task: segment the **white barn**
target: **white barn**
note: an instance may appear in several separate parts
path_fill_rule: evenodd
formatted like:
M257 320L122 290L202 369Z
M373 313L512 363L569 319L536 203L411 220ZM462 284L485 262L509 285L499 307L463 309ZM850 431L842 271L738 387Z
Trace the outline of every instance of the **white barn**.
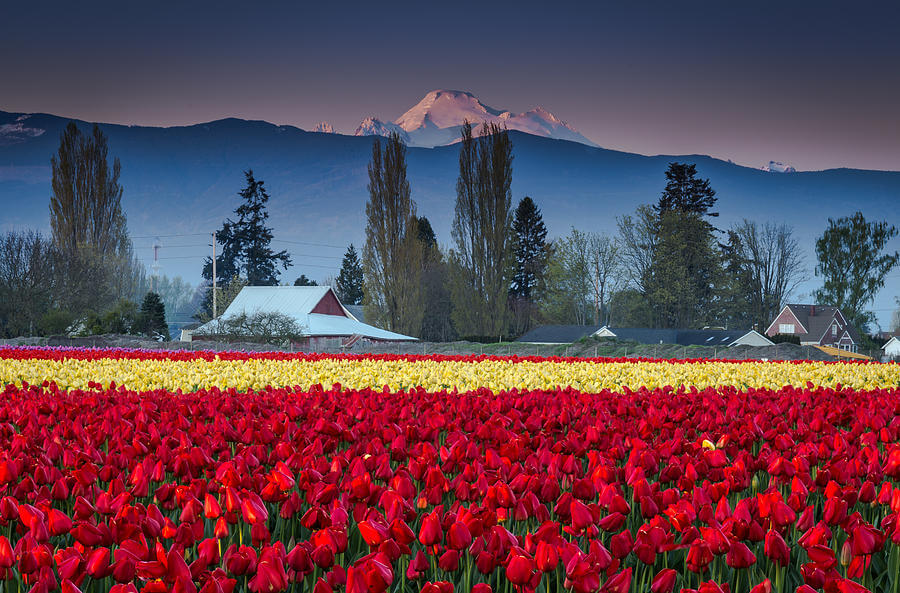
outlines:
M301 347L327 348L348 347L360 340L377 342L415 341L416 338L381 329L361 322L341 304L331 288L326 286L249 286L243 288L217 320L213 320L192 331L192 340L202 340L206 336L215 336L218 319L225 319L244 314L251 316L259 312L284 314L294 319L304 332Z

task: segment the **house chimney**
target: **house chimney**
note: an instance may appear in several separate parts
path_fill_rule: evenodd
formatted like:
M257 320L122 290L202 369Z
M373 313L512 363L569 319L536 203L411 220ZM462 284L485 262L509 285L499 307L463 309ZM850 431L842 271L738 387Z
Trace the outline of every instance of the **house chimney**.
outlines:
M810 308L810 316L815 316L815 305L811 305Z

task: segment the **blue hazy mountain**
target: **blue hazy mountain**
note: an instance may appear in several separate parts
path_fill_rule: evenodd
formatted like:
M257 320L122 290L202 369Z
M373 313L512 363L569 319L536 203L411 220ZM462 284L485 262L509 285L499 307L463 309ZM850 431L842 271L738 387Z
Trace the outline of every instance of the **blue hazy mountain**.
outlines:
M293 252L295 266L283 278L291 280L301 273L320 279L337 274L343 250L350 241L360 247L364 241L367 170L373 137L314 132L257 121L226 119L195 125L164 128L99 124L109 140L110 153L122 162L123 203L138 254L149 264L151 236L161 236L162 273L182 276L196 283L208 238L191 233L212 233L236 207L245 169L252 168L257 178L264 180L271 197L269 209L279 248ZM513 131L513 203L529 194L541 208L551 236L563 236L573 226L582 230L615 231L615 217L632 212L639 204L655 202L664 186L664 171L672 160L696 163L700 177L709 178L718 195L719 227L723 229L742 218L789 223L806 252L810 270L814 265L813 244L828 220L861 210L868 219L882 219L900 227L900 172L839 169L811 172L768 172L701 155L644 156ZM68 119L50 115L0 112L0 231L26 227L49 231L50 162ZM419 214L429 217L442 245L449 245L458 169L458 145L408 149L409 180ZM895 271L874 308L890 308L900 285ZM880 318L889 319L889 312L878 312ZM77 122L87 132L90 124Z

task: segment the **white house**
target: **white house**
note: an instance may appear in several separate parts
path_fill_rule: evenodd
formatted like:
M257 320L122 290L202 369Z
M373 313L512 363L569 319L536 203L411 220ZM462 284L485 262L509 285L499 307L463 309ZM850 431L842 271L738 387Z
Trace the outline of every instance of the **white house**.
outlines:
M885 358L900 358L900 338L894 335L882 348Z
M303 340L300 346L323 347L348 347L360 340L378 342L413 341L417 338L396 333L360 322L341 304L331 288L327 286L249 286L243 288L219 318L211 321L195 329L192 334L192 340L203 340L205 335L214 336L217 331L217 319L228 319L241 314L251 316L259 312L284 314L292 318L302 328Z

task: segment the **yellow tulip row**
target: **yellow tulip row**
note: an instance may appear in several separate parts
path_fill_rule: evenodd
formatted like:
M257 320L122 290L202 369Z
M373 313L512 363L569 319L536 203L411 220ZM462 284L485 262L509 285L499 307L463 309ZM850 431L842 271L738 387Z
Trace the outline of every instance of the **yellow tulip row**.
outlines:
M422 387L428 390L474 390L484 386L492 390L547 390L568 387L587 392L597 392L607 389L677 386L701 388L730 385L742 388L780 388L786 385L805 387L809 381L816 386L834 387L838 384L856 389L900 388L900 364L745 362L702 361L689 363L600 361L580 360L572 362L493 359L483 360L388 360L364 358L338 358L275 360L252 358L245 360L145 360L106 358L93 361L70 358L56 360L20 359L0 359L0 384L37 384L50 380L63 388L87 388L91 382L109 386L111 382L137 390L193 390L215 386L243 391L266 387L300 386L305 388L318 383L329 389L335 382L352 389L387 387L392 390Z

